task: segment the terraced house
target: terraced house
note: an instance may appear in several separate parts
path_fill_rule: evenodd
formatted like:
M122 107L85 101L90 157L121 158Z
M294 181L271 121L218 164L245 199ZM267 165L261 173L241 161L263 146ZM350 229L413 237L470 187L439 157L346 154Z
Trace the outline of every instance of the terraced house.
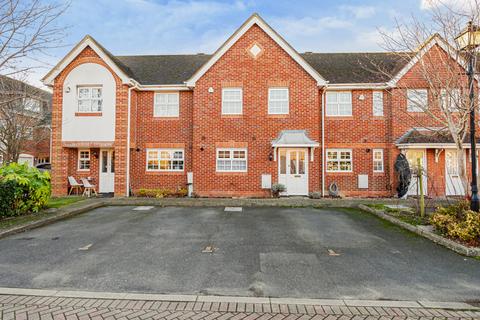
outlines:
M416 100L427 104L430 98L424 81L418 76L417 63L427 51L446 56L443 39L434 36L406 62L389 53L299 53L255 13L214 54L136 56L114 56L90 36L86 36L44 79L44 83L53 87L52 127L53 131L53 192L57 195L67 194L67 176L89 177L101 192L113 192L117 196L133 194L142 188L179 188L189 184L197 196L240 196L269 197L271 184L279 182L286 186L285 195L307 195L314 191L328 196L328 188L333 181L346 196L390 196L395 194L396 178L393 164L399 152L405 152L411 164L420 159L427 171L426 195L439 196L464 193L458 178L454 144L448 138L432 135L432 131L415 130L417 117L426 118L405 97L405 84L409 85ZM376 61L395 76L391 77L366 67Z

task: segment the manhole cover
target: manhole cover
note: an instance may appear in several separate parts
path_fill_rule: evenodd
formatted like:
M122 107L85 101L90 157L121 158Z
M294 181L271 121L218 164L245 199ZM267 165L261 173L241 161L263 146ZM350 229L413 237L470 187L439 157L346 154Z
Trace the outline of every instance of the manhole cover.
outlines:
M227 212L242 212L242 207L225 207L224 211Z
M153 209L153 206L139 206L137 207L136 207L132 210L139 211L147 211Z

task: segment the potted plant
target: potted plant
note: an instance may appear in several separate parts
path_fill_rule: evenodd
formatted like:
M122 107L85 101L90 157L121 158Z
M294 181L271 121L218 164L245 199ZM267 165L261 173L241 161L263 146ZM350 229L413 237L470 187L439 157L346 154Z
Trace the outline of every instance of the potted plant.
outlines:
M285 185L278 183L276 183L272 185L271 190L273 197L278 198L281 192L285 192L286 190L286 189Z

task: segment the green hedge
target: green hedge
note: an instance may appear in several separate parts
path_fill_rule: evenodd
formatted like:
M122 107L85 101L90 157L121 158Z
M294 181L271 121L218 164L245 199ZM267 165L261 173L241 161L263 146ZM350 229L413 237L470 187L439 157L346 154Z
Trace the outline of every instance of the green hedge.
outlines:
M2 218L34 212L38 212L41 209L46 206L50 197L51 193L50 176L48 172L41 172L35 168L29 167L25 164L21 165L12 162L11 164L0 167L0 218Z

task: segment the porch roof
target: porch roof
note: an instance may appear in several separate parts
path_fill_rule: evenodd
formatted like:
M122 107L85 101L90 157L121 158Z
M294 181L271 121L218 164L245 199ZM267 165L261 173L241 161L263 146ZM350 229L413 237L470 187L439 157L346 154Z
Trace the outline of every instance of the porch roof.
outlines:
M278 138L272 141L272 147L315 147L319 146L319 143L309 138L305 130L282 130Z
M442 128L412 128L399 138L396 142L397 147L414 147L418 146L435 148L444 147L454 147L455 145L453 138L450 133L446 130ZM465 144L465 147L469 147L470 140L468 134L464 139L463 143ZM477 145L480 141L480 138L477 137Z

